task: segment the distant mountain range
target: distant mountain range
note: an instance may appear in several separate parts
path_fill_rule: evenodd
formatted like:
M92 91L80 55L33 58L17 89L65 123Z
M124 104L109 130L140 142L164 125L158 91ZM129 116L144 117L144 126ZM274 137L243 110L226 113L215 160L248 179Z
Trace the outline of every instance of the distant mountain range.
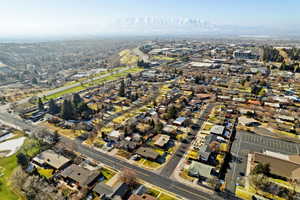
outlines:
M217 38L224 37L237 38L235 37L252 38L257 38L261 39L268 38L300 39L300 27L298 26L276 28L260 26L249 26L227 25L216 24L197 18L171 17L153 17L138 17L116 18L103 18L96 21L87 22L83 24L58 24L58 28L49 27L39 28L37 32L33 31L25 34L21 31L16 31L10 34L0 34L0 42L39 41L62 39L79 38L113 37L114 36L173 36L196 36L213 37Z
M214 25L198 18L187 18L155 17L137 17L135 18L123 18L113 19L108 22L107 26L112 29L112 30L116 28L123 32L131 33L164 34L173 34L171 33L180 34L191 33L216 31L218 27Z
M219 25L208 22L199 18L168 17L127 17L129 18L108 19L105 24L105 29L109 32L114 32L126 34L160 35L168 34L175 35L179 35L183 34L190 35L199 35L203 34L214 35L242 35L264 37L284 35L299 36L300 28L295 27L291 27L287 29L277 29L268 27L256 26L251 27L247 26L223 25Z

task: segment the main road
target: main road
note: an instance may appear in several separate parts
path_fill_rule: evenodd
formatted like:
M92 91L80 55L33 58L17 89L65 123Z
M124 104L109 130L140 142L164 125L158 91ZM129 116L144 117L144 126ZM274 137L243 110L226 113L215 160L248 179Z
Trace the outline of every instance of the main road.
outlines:
M112 167L118 170L125 168L133 169L137 174L138 178L163 189L174 193L186 199L197 200L219 200L224 199L216 194L213 195L203 192L191 187L181 183L173 180L168 177L162 176L142 168L136 166L117 158L102 152L96 150L89 146L84 145L78 140L72 140L68 138L61 137L61 141L65 143L71 143L76 147L76 151L80 153L84 156L89 157ZM0 113L0 121L2 122L23 130L26 129L32 132L36 130L42 128L38 126L30 123L27 123L20 119L10 114L6 113Z

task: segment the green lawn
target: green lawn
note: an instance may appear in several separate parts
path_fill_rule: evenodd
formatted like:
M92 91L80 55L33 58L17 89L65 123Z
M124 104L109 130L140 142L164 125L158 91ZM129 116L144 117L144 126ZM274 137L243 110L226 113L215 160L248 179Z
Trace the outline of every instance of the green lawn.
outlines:
M86 84L78 86L68 89L55 93L51 95L45 96L46 97L42 99L45 101L49 101L48 100L57 98L62 96L66 94L75 93L85 89L93 86L102 84L109 81L116 80L121 77L125 77L126 76L130 73L134 73L139 72L144 70L141 68L136 67L134 68L133 68L114 74L111 75L106 77L97 79L90 82ZM116 71L115 69L114 71Z
M159 196L158 200L177 200L177 198L171 196L163 193Z
M33 157L39 153L40 149L40 145L38 141L34 139L28 138L24 141L24 143L20 150L19 151L19 152L23 152L25 154L29 157Z
M117 173L111 170L106 168L102 168L101 170L101 174L105 177L105 181L103 182L106 182L112 178L112 177Z
M13 155L9 157L1 158L0 159L0 169L1 175L3 172L3 176L0 177L0 199L7 200L17 200L19 199L17 195L12 191L9 184L10 182L9 180L15 168L18 166L17 161L16 154ZM29 156L34 156L37 152L38 154L40 148L39 144L35 140L27 138L24 143L19 152L22 152Z
M146 193L156 198L160 193L161 192L152 188L148 188Z
M83 86L77 86L75 87L61 91L47 96L44 98L43 99L44 101L48 101L48 100L57 98L62 96L66 94L78 92L86 88Z
M53 170L51 169L38 168L38 173L42 176L48 179L50 179L53 175Z
M0 195L1 199L10 200L15 200L19 199L17 195L10 189L9 184L9 179L13 171L17 166L17 160L16 155L12 155L12 156L5 158L1 158L0 161L0 165L1 171L3 174L4 175L0 177Z
M145 166L151 168L156 168L160 166L160 164L159 163L147 160L144 160L146 161L142 164Z

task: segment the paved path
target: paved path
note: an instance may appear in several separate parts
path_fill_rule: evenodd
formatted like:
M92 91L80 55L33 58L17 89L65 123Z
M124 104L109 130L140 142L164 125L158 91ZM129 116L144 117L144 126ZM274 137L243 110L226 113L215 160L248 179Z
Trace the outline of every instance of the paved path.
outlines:
M187 142L185 143L181 143L180 147L179 147L173 155L169 162L166 164L160 174L162 176L166 177L170 177L180 161L183 157L185 152L190 148L191 144L191 143L194 139L196 135L196 131L192 131L192 134L187 136ZM199 125L200 127L201 128L204 121L201 119L205 119L208 116L211 111L213 107L213 104L208 104L205 109L202 113L200 117L200 121L201 120Z

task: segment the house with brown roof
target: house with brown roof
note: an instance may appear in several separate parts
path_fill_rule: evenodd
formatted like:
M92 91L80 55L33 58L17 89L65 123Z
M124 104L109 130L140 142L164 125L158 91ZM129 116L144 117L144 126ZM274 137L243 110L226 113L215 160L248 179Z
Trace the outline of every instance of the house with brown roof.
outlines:
M78 189L83 188L89 188L93 186L97 181L101 174L99 172L95 171L91 171L87 169L74 164L71 165L62 171L60 175L63 177L64 181L70 185L74 184L77 185Z
M153 148L145 147L141 147L136 151L136 155L137 154L147 159L155 161L153 160L156 160L160 155L160 154L152 149Z
M200 100L204 100L208 99L212 97L212 94L200 93L198 94L196 94L196 98Z

